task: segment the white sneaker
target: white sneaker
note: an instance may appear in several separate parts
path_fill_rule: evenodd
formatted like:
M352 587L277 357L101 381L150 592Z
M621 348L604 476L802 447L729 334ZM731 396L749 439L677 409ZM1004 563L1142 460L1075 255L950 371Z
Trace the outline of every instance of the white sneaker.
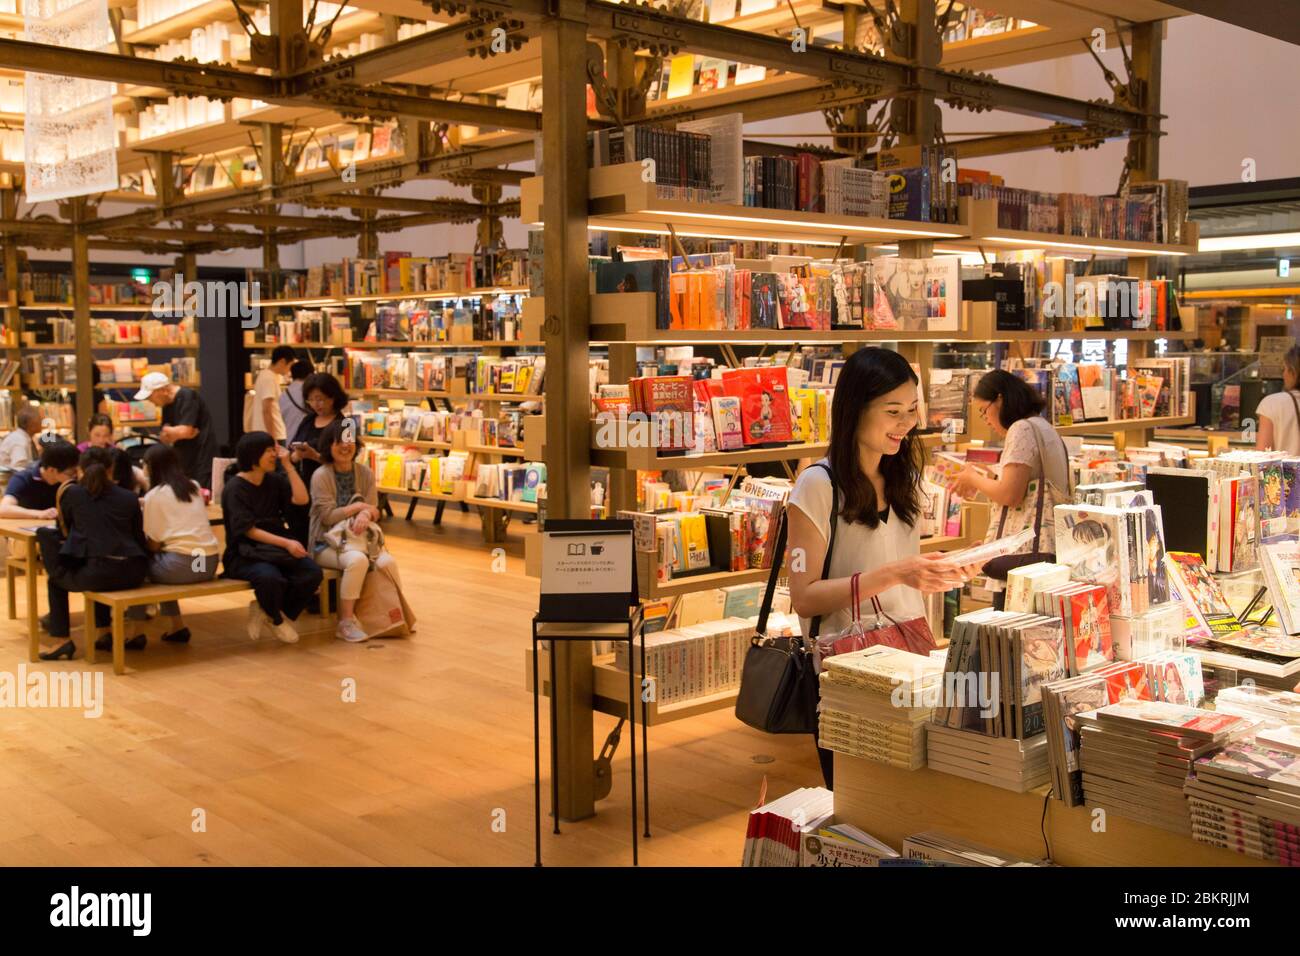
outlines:
M293 625L287 618L283 618L280 624L270 623L270 629L272 634L283 643L288 644L298 643L299 639L299 635Z
M336 629L336 636L342 640L353 643L363 642L369 640L369 636L360 626L355 618L339 619Z
M247 623L247 635L252 642L260 639L264 631L270 628L270 620L255 599L249 606L249 615Z

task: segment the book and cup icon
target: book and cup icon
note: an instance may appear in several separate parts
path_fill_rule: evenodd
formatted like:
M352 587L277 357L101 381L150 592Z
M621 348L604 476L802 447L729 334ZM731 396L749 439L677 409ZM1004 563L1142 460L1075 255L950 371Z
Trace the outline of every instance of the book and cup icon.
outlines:
M604 543L592 544L589 549L587 543L576 542L567 544L567 555L570 557L580 557L589 555L596 556L603 554L605 547Z

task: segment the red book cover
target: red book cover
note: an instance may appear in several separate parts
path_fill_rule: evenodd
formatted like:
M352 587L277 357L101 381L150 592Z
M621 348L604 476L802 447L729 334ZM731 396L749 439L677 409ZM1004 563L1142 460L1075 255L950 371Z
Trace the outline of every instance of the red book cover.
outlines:
M401 291L400 270L400 259L405 258L411 258L411 252L389 251L384 253L384 286L383 290L384 294Z
M1122 665L1116 664L1113 672L1108 668L1105 674L1109 702L1113 703L1123 699L1151 700L1152 696L1145 669L1142 665L1132 662Z
M1072 641L1070 645L1071 660L1075 674L1081 674L1112 661L1114 657L1110 626L1110 613L1107 590L1104 586L1099 585L1086 591L1068 597Z
M786 368L781 366L736 369L723 373L723 393L740 398L743 437L746 445L792 441L793 433Z
M646 410L652 417L658 432L658 447L662 450L684 450L693 439L692 421L694 408L693 381L690 376L661 376L648 379L645 383Z

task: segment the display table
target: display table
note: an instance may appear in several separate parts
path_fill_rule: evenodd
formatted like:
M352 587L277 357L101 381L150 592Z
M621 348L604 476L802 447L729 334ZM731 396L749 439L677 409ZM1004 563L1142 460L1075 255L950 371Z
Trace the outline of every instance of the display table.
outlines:
M1043 833L1044 788L1021 794L925 768L910 772L881 763L836 753L834 804L835 822L852 824L898 850L910 834L936 829L1033 860L1045 856ZM1045 825L1055 864L1070 866L1251 866L1275 864L1202 843L1107 812L1104 832L1094 832L1094 808L1084 807L1067 808L1061 801L1050 800Z

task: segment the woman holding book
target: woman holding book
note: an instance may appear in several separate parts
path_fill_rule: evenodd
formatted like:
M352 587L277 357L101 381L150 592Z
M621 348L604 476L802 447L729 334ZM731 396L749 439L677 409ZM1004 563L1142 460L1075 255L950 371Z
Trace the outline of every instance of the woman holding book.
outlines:
M1068 454L1058 433L1042 415L1045 403L1037 391L1021 378L1005 370L993 370L984 375L975 386L972 399L973 409L1004 442L996 477L970 464L957 475L953 491L965 500L982 494L995 505L989 527L989 540L1013 534L1027 528L1036 530L1036 537L1022 548L1023 554L997 559L984 569L986 576L1005 583L1007 571L1025 561L1049 561L1054 560L1055 549L1053 509L1056 504L1068 502L1070 483ZM1005 589L995 591L994 607L1002 609L1005 599ZM1041 520L1038 512L1040 488L1042 493Z
M838 633L852 623L852 593L856 584L866 616L873 614L872 598L898 623L925 619L924 593L941 592L960 586L979 569L953 566L940 554L920 554L921 448L913 432L918 422L918 380L907 361L895 351L865 347L846 360L833 394L829 456L801 473L790 496L787 512L791 599L806 641ZM833 784L830 752L818 749L827 788Z
M318 448L323 464L312 476L309 551L320 566L342 571L339 587L339 615L336 636L348 642L360 642L370 639L355 616L356 605L373 562L367 552L350 546L346 538L366 535L369 527L379 522L375 476L370 469L356 460L361 444L355 425L350 419L340 419L330 424L323 433ZM400 588L395 560L385 548L373 560L374 569L388 572ZM345 521L346 535L328 535Z
M1300 456L1300 392L1297 387L1300 382L1300 346L1292 346L1284 356L1283 375L1284 391L1265 396L1257 406L1258 429L1256 439L1256 449L1284 451L1293 456Z

